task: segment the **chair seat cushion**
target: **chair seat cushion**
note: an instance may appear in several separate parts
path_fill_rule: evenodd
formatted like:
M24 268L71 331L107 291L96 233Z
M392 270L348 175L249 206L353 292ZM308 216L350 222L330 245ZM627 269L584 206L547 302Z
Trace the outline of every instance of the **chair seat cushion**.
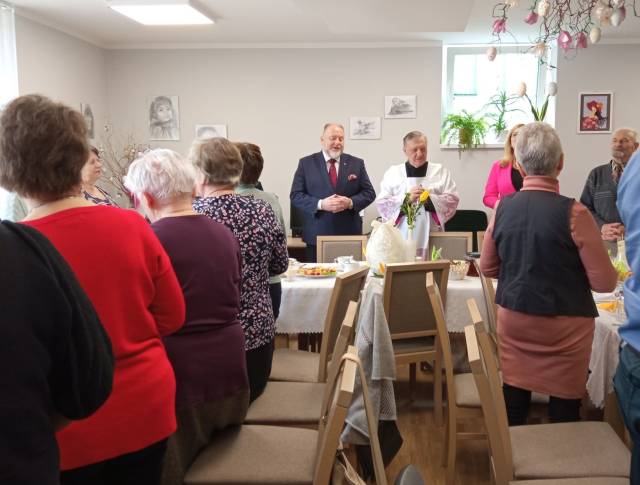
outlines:
M461 407L480 407L481 405L480 399L472 373L462 373L454 375L454 384L456 400L456 404ZM549 396L533 392L531 402L534 404L548 404L549 400Z
M510 485L629 485L629 478L613 477L589 477L587 478L550 479L548 480L527 480L510 482Z
M454 384L456 404L461 407L481 407L481 404L479 394L472 373L454 374Z
M509 427L512 442L514 473L516 479L564 478L571 477L629 477L631 453L607 423L599 422L580 422L576 423L566 423Z
M273 355L271 375L269 379L273 381L308 382L318 382L318 376L320 357L319 353L288 349L276 349Z
M269 381L261 396L256 399L249 407L245 420L245 424L318 424L321 414L322 398L325 387L325 383L313 383L291 382Z
M184 478L184 485L225 484L312 484L318 435L316 430L309 429L243 425L216 433L212 438L212 442L199 454Z
M393 340L392 342L394 353L397 354L410 353L424 351L435 350L435 337L418 337L420 338L403 339Z

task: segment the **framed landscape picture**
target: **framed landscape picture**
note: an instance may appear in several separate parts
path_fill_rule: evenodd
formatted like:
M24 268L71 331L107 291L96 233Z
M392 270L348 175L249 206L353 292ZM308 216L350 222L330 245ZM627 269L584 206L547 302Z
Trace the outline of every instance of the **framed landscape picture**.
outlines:
M397 95L395 96L385 96L385 118L416 118L416 95Z
M350 139L381 139L381 121L380 117L350 117Z
M612 124L612 103L613 93L591 93L579 93L579 106L578 133L610 133Z

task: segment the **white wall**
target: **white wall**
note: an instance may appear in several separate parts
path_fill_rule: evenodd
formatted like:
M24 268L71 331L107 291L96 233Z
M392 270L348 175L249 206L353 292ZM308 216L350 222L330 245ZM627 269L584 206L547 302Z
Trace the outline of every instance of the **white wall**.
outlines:
M16 14L16 33L19 93L22 95L36 93L48 96L55 100L65 103L79 110L81 103L89 103L93 110L96 134L101 131L107 117L107 79L105 53L103 49Z
M300 157L319 150L319 139L323 123L336 120L347 125L350 116L383 116L384 95L417 94L418 118L407 120L382 120L382 138L378 140L346 140L346 152L365 158L370 176L377 190L384 171L390 164L404 161L401 139L409 130L423 130L430 138L429 159L450 167L463 195L461 207L480 208L483 185L491 162L499 156L499 151L482 150L458 159L457 151L440 151L438 145L441 90L441 47L422 48L330 49L147 50L111 51L107 56L110 111L115 129L135 133L140 140L146 140L147 98L159 94L178 95L180 99L181 140L177 142L153 142L154 146L164 146L186 154L193 137L195 124L227 123L230 140L252 141L261 146L266 161L262 180L266 189L278 193L288 219L288 195L292 177ZM372 205L367 212L367 221L378 215Z
M630 127L640 132L640 96L638 89L640 78L640 65L637 61L640 49L640 45L590 45L588 49L582 52L573 60L559 59L558 68L559 93L557 103L556 125L565 151L565 172L560 176L561 190L565 195L579 198L589 171L595 166L610 161L610 151L609 146L611 134L577 134L577 121L579 114L579 92L613 92L613 128Z

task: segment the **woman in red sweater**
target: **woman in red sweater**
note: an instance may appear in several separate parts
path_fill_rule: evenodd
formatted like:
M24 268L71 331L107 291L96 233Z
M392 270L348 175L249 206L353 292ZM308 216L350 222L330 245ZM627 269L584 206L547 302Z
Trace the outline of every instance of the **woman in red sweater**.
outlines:
M111 340L116 363L112 394L103 406L88 419L75 422L57 434L61 457L61 484L156 484L159 480L167 437L175 431L175 378L160 338L179 329L184 323L185 310L182 292L166 253L148 225L137 213L107 206L95 206L81 196L81 171L89 152L84 121L80 113L39 95L18 97L5 108L0 121L0 183L26 199L30 211L23 222L39 230L49 239L68 262L94 306Z

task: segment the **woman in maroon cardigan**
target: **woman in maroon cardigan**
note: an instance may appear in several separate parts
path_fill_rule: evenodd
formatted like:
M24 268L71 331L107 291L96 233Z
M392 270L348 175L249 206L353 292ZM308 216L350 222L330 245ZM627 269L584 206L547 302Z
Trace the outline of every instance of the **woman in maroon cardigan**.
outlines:
M161 340L162 336L175 332L183 325L185 312L183 296L168 256L144 219L135 212L107 206L99 206L85 200L81 193L81 171L89 155L85 122L80 113L37 94L14 99L4 110L0 122L0 183L25 199L30 210L24 222L43 233L68 262L93 305L112 343L115 363L113 392L103 406L89 418L74 422L56 435L60 451L62 484L155 484L159 481L167 438L176 430L175 409L175 377Z
M182 483L184 475L196 455L207 443L212 432L230 425L238 425L243 422L249 402L249 389L245 359L245 342L244 333L239 320L242 255L235 236L227 227L195 212L192 207L192 196L195 179L195 169L172 150L157 149L147 153L130 166L126 179L126 186L139 200L144 211L152 222L152 227L170 258L185 296L186 308L186 323L181 330L163 339L176 376L176 411L179 429L169 441L162 482L168 485Z

